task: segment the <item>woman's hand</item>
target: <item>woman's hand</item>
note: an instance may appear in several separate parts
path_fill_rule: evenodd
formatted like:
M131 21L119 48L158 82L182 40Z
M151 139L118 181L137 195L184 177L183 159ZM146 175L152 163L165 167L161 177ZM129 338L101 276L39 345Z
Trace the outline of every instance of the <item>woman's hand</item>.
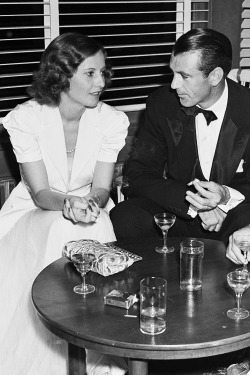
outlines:
M74 222L75 223L79 222L88 223L94 223L97 219L100 214L100 209L98 203L96 199L90 195L90 196L84 198L72 196L68 196L64 201L63 213L64 217Z

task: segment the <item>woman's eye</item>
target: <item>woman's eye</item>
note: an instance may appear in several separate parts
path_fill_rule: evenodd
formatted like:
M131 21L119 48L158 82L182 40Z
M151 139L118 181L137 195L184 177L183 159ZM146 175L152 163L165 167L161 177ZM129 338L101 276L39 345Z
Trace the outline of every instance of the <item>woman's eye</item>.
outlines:
M94 72L87 72L87 74L90 78L91 77L94 75Z

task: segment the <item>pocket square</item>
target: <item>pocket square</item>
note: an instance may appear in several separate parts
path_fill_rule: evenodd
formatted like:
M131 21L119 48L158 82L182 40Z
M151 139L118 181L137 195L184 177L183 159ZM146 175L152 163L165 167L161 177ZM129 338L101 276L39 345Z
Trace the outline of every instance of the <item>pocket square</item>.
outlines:
M243 171L243 165L244 161L243 158L240 162L240 163L236 171L236 173L242 173Z

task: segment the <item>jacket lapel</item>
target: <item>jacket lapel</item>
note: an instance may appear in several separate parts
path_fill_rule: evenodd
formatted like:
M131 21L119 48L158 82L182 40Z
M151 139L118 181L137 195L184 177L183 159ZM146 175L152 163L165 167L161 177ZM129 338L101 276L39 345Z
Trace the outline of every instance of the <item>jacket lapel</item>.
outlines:
M171 129L173 138L175 143L179 168L182 172L182 177L183 181L188 181L194 178L195 168L198 159L196 139L195 124L195 120L193 116L187 116L180 107L178 110L178 120L173 124L169 124ZM172 129L176 130L173 133Z
M244 132L236 126L232 119L227 119L223 121L223 122L218 141L214 158L210 176L210 180L218 182L220 184L226 184L230 182L233 177L243 155L244 151L248 138Z
M210 176L210 181L216 181L220 184L229 184L236 172L244 153L250 134L250 130L247 119L242 114L241 106L239 102L239 96L237 84L228 79L228 102L226 111L219 136Z

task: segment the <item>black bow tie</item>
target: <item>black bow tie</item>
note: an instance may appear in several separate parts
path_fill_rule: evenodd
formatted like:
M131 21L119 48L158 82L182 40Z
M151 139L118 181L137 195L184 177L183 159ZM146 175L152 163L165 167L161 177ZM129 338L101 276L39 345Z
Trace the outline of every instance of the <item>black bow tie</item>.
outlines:
M205 110L201 108L196 106L191 106L193 107L182 107L183 111L189 116L193 116L196 117L199 113L203 113L203 114L206 119L207 123L208 126L212 120L213 121L217 119L217 117L214 113L214 112L209 110Z

